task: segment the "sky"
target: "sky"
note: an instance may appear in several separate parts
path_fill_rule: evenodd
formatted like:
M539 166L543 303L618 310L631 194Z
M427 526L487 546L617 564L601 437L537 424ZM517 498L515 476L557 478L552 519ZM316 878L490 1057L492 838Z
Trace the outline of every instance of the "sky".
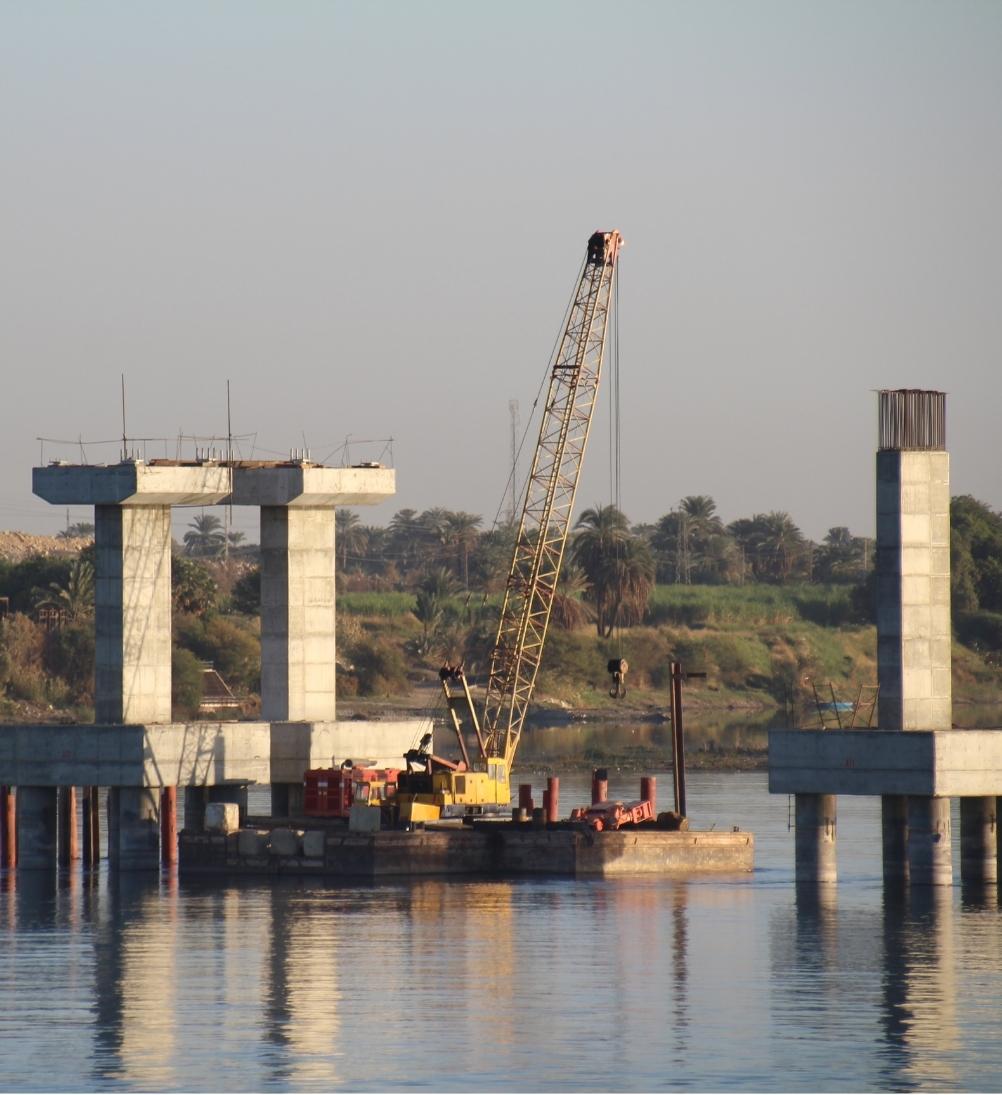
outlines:
M633 522L655 521L688 494L711 494L724 520L783 509L815 540L836 524L873 535L876 388L945 389L953 488L1002 509L999 451L1002 237L1002 4L966 2L736 2L381 0L338 2L0 0L0 350L4 409L0 440L0 527L55 533L68 514L31 496L31 466L54 459L117 461L122 430L121 375L126 377L126 431L152 455L176 455L178 435L226 437L227 396L240 455L270 458L306 446L315 460L367 459L394 463L397 498L360 514L366 523L386 524L397 509L442 506L492 517L502 504L510 463L512 399L525 427L592 230L620 229L626 241L618 272L621 505ZM579 508L611 502L609 390L605 382L578 495ZM235 509L234 524L256 540L257 512Z

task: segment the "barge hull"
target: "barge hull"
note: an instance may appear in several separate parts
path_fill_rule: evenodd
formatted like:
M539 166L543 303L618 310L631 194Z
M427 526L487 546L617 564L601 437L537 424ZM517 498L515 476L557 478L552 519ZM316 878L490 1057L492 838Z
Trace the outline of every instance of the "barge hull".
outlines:
M458 828L363 833L281 830L245 830L227 835L183 832L180 836L179 870L182 874L301 875L374 880L405 877L482 875L519 876L611 877L625 875L680 875L751 872L754 865L754 835L748 832L650 831L587 832L568 830L499 830L495 832Z

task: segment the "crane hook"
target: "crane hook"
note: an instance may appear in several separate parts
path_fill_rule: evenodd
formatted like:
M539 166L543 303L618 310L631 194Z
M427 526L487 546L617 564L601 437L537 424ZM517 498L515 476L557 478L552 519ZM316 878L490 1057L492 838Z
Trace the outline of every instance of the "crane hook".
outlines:
M627 692L625 684L625 678L629 668L627 660L623 658L616 658L608 660L607 669L612 679L612 687L609 692L610 698L625 698Z

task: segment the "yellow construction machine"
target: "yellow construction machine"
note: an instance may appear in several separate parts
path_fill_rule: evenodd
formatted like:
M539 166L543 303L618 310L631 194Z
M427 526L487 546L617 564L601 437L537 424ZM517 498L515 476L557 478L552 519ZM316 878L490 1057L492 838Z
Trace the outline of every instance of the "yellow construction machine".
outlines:
M478 717L463 666L444 665L439 675L463 759L454 762L430 753L425 745L407 754L407 772L401 772L396 799L401 823L408 825L450 817L500 813L511 804L510 774L538 672L567 537L583 458L597 397L622 237L616 230L591 235L580 277L554 361L530 474L527 483L495 642L492 650L483 711ZM467 733L478 742L478 756L472 762L466 745Z

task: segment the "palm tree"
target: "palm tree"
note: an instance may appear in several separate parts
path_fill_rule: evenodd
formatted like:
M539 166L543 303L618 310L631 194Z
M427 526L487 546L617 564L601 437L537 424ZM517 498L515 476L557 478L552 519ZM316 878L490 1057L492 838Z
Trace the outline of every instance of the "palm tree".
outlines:
M398 510L391 520L388 527L390 552L396 557L402 570L408 570L413 566L417 553L415 542L420 528L417 511L409 508Z
M765 515L763 523L761 546L772 559L772 569L774 574L781 581L787 580L795 568L805 557L805 538L788 513L780 511L773 511Z
M574 562L566 562L561 568L551 610L550 622L563 630L572 631L595 619L594 610L583 599L589 589L589 583L583 571Z
M71 565L65 584L61 585L57 582L51 582L47 590L36 595L35 604L37 608L49 608L57 610L67 622L74 622L89 618L94 612L95 575L93 565L89 560L78 557Z
M421 565L426 569L434 565L441 565L446 561L447 547L447 533L450 511L442 507L434 507L422 512L418 518L419 530L418 546L422 553Z
M339 507L335 512L335 543L341 555L341 570L347 570L349 555L361 560L365 552L367 541L367 535L358 515L351 510Z
M626 573L623 565L629 553L641 551L626 545L642 543L630 533L630 525L622 511L613 506L598 506L585 510L577 520L574 541L571 551L572 560L584 573L590 589L590 599L595 602L596 626L600 636L607 637L612 634L620 607L627 592L624 583ZM654 579L654 565L648 549L650 584Z
M199 514L190 523L190 531L184 534L184 542L187 553L195 557L217 557L223 553L226 537L220 519L210 514Z
M430 649L432 637L442 621L447 600L453 590L453 579L443 567L426 576L418 589L413 613L422 627L421 653L426 653Z
M480 516L460 511L447 514L443 533L447 544L457 551L457 570L462 576L465 590L469 590L469 555L471 546L476 544L478 536L478 528L482 520Z

